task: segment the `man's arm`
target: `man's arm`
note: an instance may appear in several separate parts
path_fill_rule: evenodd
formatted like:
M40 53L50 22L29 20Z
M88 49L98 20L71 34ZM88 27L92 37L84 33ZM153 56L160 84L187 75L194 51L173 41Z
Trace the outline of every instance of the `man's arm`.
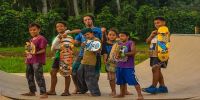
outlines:
M69 34L73 34L80 33L82 31L79 29L75 29L66 33Z

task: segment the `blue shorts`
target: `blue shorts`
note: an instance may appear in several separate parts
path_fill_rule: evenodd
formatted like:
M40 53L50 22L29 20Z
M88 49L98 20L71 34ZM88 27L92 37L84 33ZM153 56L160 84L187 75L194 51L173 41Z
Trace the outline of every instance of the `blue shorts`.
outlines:
M128 85L138 85L138 82L136 77L134 73L134 71L135 73L134 68L123 68L117 67L116 70L116 84L119 85L124 85L128 83Z

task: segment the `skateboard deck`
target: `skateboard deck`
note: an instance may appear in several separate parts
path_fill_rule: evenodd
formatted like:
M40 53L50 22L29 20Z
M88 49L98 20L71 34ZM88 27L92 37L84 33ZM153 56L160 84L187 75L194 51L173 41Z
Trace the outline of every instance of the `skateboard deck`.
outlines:
M129 57L125 56L125 52L127 52L126 47L127 46L122 46L118 45L118 43L114 44L111 50L109 58L109 61L114 62L119 62L120 61L125 62L129 59L127 58ZM119 58L116 57L119 56Z
M26 42L25 49L26 54L27 53L31 53L34 54L36 52L35 45L31 42Z
M86 45L86 50L91 51L98 51L101 47L101 43L98 41L91 40L87 40Z
M165 26L161 27L158 29L157 41L158 49L158 56L159 60L163 62L163 61L167 61L169 58L169 42L170 34L168 28Z
M59 68L60 66L60 71L59 71L62 76L67 77L65 76L70 76L72 72L73 55L74 41L72 37L68 36L66 37L62 37L60 45L60 64Z

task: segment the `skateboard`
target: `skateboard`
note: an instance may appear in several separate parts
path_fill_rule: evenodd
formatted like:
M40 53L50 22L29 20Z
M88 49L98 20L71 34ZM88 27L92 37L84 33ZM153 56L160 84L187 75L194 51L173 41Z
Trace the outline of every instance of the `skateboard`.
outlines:
M32 53L33 55L36 51L35 45L31 42L26 42L25 49L26 54L27 53Z
M85 46L86 50L91 51L98 51L101 47L101 43L98 41L91 40L87 40L86 43L86 48Z
M108 60L112 62L117 62L122 61L120 62L125 62L129 59L128 58L126 55L125 57L125 53L128 52L128 50L126 46L121 46L117 43L115 44L114 44L111 50L110 55Z
M72 72L73 55L74 41L72 37L70 36L66 36L62 37L60 45L60 62L59 66L60 68L59 72L62 76L67 77L65 76L70 76Z
M159 28L157 34L158 34L157 37L157 43L158 47L157 45L158 52L158 56L159 60L163 62L163 61L167 61L169 58L169 46L170 48L169 42L170 34L168 28L165 26L163 26Z

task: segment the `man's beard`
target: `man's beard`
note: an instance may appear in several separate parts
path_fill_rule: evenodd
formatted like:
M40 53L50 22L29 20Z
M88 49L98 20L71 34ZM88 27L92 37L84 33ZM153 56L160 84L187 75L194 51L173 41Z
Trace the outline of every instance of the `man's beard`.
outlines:
M87 27L91 28L92 26L93 28L93 24L87 24Z

